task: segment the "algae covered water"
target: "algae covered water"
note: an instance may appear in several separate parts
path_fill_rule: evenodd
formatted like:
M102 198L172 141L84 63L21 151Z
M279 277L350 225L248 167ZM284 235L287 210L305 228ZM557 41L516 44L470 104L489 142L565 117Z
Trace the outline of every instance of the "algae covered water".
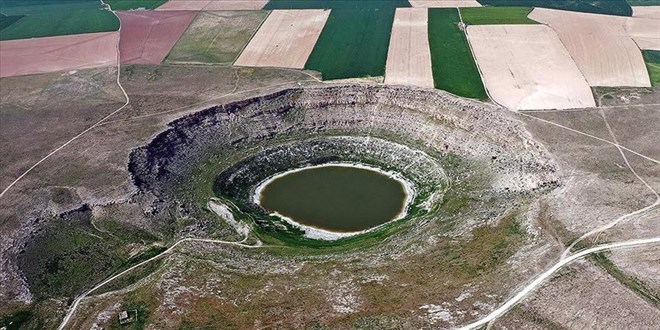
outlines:
M408 196L404 185L401 181L374 170L358 167L330 165L299 170L276 177L265 185L260 193L259 203L263 208L281 215L301 224L335 232L355 232L375 227L398 217L405 208Z

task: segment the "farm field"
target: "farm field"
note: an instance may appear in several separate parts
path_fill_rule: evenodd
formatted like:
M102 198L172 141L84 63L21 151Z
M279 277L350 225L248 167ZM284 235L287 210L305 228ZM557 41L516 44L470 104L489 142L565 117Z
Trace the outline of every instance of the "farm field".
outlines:
M594 107L595 103L589 85L553 30L543 25L488 25L476 26L468 26L467 32L468 37L484 79L484 83L494 101L512 110L564 109Z
M631 7L626 0L609 0L605 1L599 0L478 0L482 5L487 6L523 7L535 7L574 11L589 13L593 13L624 16L632 16L632 11Z
M102 33L83 34L18 40L0 41L0 77L7 77L31 74L99 67L116 65L117 57L116 47L118 36L118 32L106 32Z
M355 10L347 9L333 9L315 47L304 68L321 72L325 80L365 77L376 77L384 75L390 36L395 10L391 9L368 9Z
M204 10L208 11L227 10L260 10L269 0L170 0L158 8L158 10L192 10L199 11Z
M146 9L154 9L164 4L168 0L105 0L105 2L110 5L113 10L131 10L143 8Z
M653 86L660 86L660 51L650 51L646 50L648 51L643 51L643 55L646 63L651 82Z
M302 69L312 50L330 13L326 10L274 10L267 18L236 61L234 65L243 66L282 67Z
M658 1L658 5L656 6L638 6L632 7L633 9L633 17L648 18L656 19L660 19L660 1Z
M198 14L167 56L165 61L171 63L179 62L184 63L192 63L196 62L207 63L230 64L234 62L242 50L247 44L258 28L268 15L268 11L203 11Z
M116 31L119 27L119 22L115 15L108 11L102 9L100 1L82 0L76 0L57 2L42 0L31 1L25 0L2 0L2 14L6 16L1 18L3 27L0 31L0 40L9 40L55 36L87 33Z
M488 99L477 67L475 63L467 40L465 35L458 25L460 21L458 10L446 8L429 9L429 17L428 26L434 83L436 88L448 91L457 95L471 98L482 99Z
M530 18L548 25L556 31L567 49L591 86L604 86L609 87L624 86L647 87L651 85L642 55L637 45L625 30L624 25L626 18L563 11L540 8L535 8L530 15Z
M389 47L386 68L385 83L426 87L434 88L429 44L428 37L428 10L424 8L400 8L396 10Z
M416 8L444 8L467 7L481 7L481 4L476 0L409 0L411 5Z
M633 39L639 48L649 50L660 50L660 16L650 18L640 17L623 18L624 22L624 29ZM612 24L615 24L616 20L622 18L609 18L612 20Z
M627 0L630 5L633 6L660 6L660 0Z
M387 9L405 7L409 7L411 6L408 0L306 0L302 1L298 0L270 0L264 8L269 10L278 9Z
M186 29L197 13L192 11L173 11L169 12L151 11L125 11L118 13L122 21L122 26L120 42L121 62L129 64L160 64Z
M477 8L464 8L460 10L464 23L468 25L500 24L537 24L539 23L527 17L532 10L532 8L524 7L479 7Z

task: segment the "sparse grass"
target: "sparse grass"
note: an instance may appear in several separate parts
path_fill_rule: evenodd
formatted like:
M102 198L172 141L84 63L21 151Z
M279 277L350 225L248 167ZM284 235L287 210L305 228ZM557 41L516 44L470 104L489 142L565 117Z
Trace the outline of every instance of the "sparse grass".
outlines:
M539 24L539 23L528 18L529 13L532 11L532 8L526 7L476 7L472 8L462 8L460 9L463 20L465 24L470 25L508 24Z
M611 261L603 252L591 254L589 257L593 261L621 283L650 303L657 307L660 306L660 295L649 288L641 281L635 277L626 274Z
M167 56L166 62L192 62L226 64L230 64L234 61L267 16L268 11L219 11L217 12L200 12L180 38Z
M660 86L660 51L644 50L643 53L650 79L653 86Z
M483 100L487 99L487 95L464 33L459 27L460 18L457 9L439 9L429 9L428 27L429 31L429 39L432 61L432 67L435 87L452 93L461 96Z

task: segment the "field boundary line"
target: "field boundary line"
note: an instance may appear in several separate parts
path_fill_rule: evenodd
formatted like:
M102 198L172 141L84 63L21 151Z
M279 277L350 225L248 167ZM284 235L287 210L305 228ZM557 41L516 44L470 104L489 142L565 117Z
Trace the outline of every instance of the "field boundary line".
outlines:
M130 98L121 84L120 80L121 70L121 56L119 46L121 38L121 30L122 26L120 17L112 10L110 5L106 4L103 0L100 0L101 4L114 14L119 21L119 28L117 31L118 34L116 47L117 59L117 74L116 81L118 86L121 90L126 100L124 105L123 105L97 122L55 149L38 161L7 186L0 194L1 199L11 188L25 177L29 173L42 163L55 154L76 140L102 123L106 120L122 110L130 103Z
M255 36L261 28L265 22L270 16L274 10L269 10L268 13L255 30L250 37L248 41L242 48L238 53L238 54L235 58L231 63L232 64L229 65L234 66L236 61L237 61L242 54Z

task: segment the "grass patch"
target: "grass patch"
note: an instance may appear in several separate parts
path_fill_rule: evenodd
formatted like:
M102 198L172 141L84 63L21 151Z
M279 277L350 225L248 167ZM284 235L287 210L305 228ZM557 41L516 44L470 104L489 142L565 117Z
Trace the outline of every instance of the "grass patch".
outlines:
M209 63L230 64L234 61L267 16L267 11L219 11L217 12L201 12L193 21L172 49L166 58L166 62L192 62Z
M19 20L24 16L22 15L8 16L1 13L0 14L0 31L1 31L10 26Z
M505 24L539 24L539 23L527 17L532 10L532 8L526 7L477 7L473 8L464 8L460 9L464 24L471 25Z
M595 253L589 256L594 262L621 283L655 306L660 306L660 297L650 289L641 281L635 277L627 275L620 269L602 252L598 253Z
M432 61L432 67L435 87L460 96L484 100L487 96L481 78L464 33L459 27L460 17L457 9L435 9L429 9L428 27L429 31L429 39Z
M630 5L633 6L660 6L660 0L627 0Z
M632 10L629 4L624 0L609 0L605 1L601 0L478 0L478 2L485 6L525 7L535 7L548 8L572 11L613 15L628 16L632 16Z
M17 330L22 328L33 319L33 313L28 310L22 310L15 313L4 318L0 322L0 328L8 330Z
M395 8L383 8L381 9L333 9L321 34L304 68L321 72L324 80L376 76L384 76L390 36L394 16Z
M110 5L113 10L130 10L143 8L146 9L154 9L164 4L168 0L105 0L103 1Z
M650 79L653 86L660 86L660 51L644 50L643 53Z
M109 11L100 9L72 10L55 10L47 12L40 11L27 14L19 20L0 31L0 40L10 40L43 37L88 33L115 31L119 29L119 21L115 15Z

